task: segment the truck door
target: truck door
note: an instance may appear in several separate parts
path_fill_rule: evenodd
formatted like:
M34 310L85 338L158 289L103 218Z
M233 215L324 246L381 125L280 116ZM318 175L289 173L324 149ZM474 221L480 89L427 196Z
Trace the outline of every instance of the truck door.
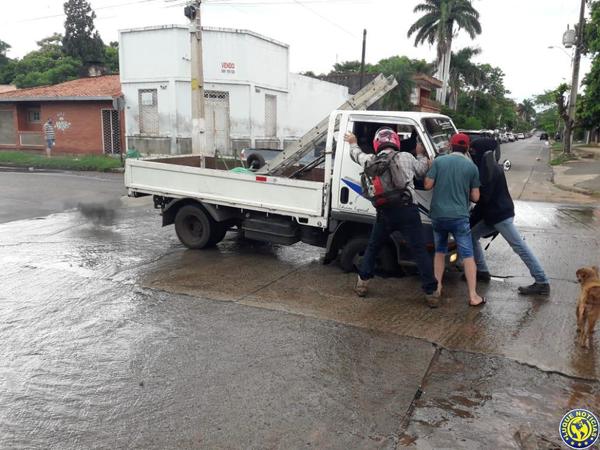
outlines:
M341 161L336 163L332 186L332 216L339 219L366 222L371 222L375 214L375 210L369 201L362 196L361 176L362 168L350 158L349 144L342 142L338 143L336 159ZM363 114L350 114L347 121L340 126L346 126L345 131L353 132L357 136L359 145L365 153L373 153L372 142L375 132L382 126L389 126L396 130L405 141L416 134L417 143L424 146L430 158L434 157L434 153L430 143L419 123L410 118L378 115ZM423 220L429 221L428 215L431 198L431 192L423 190L423 183L416 183L416 200L421 211Z

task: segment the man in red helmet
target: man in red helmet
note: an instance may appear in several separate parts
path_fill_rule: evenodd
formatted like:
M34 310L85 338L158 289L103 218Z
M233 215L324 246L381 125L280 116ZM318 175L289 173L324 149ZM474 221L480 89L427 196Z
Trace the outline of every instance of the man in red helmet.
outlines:
M485 304L485 299L478 295L476 291L476 267L469 219L470 215L470 201L478 202L480 194L479 190L480 184L478 169L466 154L470 146L470 140L467 135L459 133L452 136L450 143L453 152L436 158L425 179L425 189L433 189L430 213L434 233L435 247L434 268L436 278L438 282L438 292L441 297L443 276L445 269L445 259L448 248L448 235L452 234L457 245L459 255L463 261L469 292L469 306L479 306Z
M367 294L369 280L373 277L376 258L381 248L392 232L400 231L406 240L412 253L418 268L427 302L430 307L437 307L439 303L437 297L437 282L433 274L432 260L426 250L419 210L414 200L414 176L423 177L430 166L430 162L424 154L424 149L416 158L410 153L400 151L400 140L398 134L388 126L378 129L373 141L374 154L364 153L358 145L356 136L350 132L345 135L345 141L350 144L351 158L365 169L377 158L381 158L382 153L394 156L389 165L389 174L383 175L391 177L392 184L403 194L381 206L376 206L377 217L372 229L367 248L362 261L355 289L356 294L362 297Z

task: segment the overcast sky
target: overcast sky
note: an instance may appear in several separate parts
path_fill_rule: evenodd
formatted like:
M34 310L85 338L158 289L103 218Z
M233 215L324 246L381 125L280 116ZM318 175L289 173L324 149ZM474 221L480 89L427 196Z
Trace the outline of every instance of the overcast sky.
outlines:
M328 72L335 61L360 60L362 29L368 29L367 62L374 63L385 57L400 55L431 60L435 59L435 50L426 45L415 48L413 42L406 35L408 28L419 17L412 11L418 0L204 0L203 5L203 25L221 27L248 29L289 44L291 48L290 58L291 70L295 72L311 70L317 73ZM557 49L547 49L551 44L561 48L562 35L568 23L573 24L578 20L579 0L474 0L473 4L480 13L483 33L473 42L462 31L453 46L455 50L468 45L481 47L482 53L476 60L498 66L506 73L505 81L512 97L519 100L555 87L564 79L570 80L570 60L568 55ZM36 0L18 1L2 0L0 19L0 39L12 44L11 57L19 57L36 48L37 41L55 32L63 32L62 0ZM98 16L96 24L105 42L117 40L118 29L165 24L186 23L181 0L90 0ZM582 77L589 68L589 60L583 59Z

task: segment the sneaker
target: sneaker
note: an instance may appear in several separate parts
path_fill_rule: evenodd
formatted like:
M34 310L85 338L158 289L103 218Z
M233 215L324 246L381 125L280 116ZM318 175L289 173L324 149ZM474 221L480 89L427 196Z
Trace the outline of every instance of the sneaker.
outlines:
M518 290L519 294L524 295L550 295L550 285L547 283L537 283L537 282L527 286L519 287Z
M477 271L476 277L477 281L486 282L492 281L491 280L491 274L487 271ZM463 281L466 281L466 275L463 273L462 277L461 277Z
M440 305L440 294L436 291L432 292L434 293L429 294L425 294L425 297L427 305L431 308L438 308Z
M369 280L362 280L359 275L354 289L355 293L360 297L365 297L368 291L368 286Z

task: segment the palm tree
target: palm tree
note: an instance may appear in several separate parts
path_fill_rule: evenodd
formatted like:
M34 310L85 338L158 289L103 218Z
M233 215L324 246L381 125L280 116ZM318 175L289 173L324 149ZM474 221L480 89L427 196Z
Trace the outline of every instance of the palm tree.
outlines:
M438 101L445 104L447 95L450 67L452 40L460 29L465 30L473 40L482 31L478 12L472 5L470 0L426 0L414 8L415 13L425 13L408 29L408 38L416 32L415 47L428 41L430 45L437 44L437 52L438 75L444 83L441 92L438 91Z
M522 117L526 122L531 123L532 119L535 118L536 113L534 101L531 99L525 99L522 103L518 105L519 112L521 113Z
M451 108L456 110L458 103L458 97L461 91L467 86L475 87L477 78L480 78L479 70L478 66L471 61L473 57L481 53L481 49L472 47L465 47L456 53L452 53L449 77L450 98L449 103Z

